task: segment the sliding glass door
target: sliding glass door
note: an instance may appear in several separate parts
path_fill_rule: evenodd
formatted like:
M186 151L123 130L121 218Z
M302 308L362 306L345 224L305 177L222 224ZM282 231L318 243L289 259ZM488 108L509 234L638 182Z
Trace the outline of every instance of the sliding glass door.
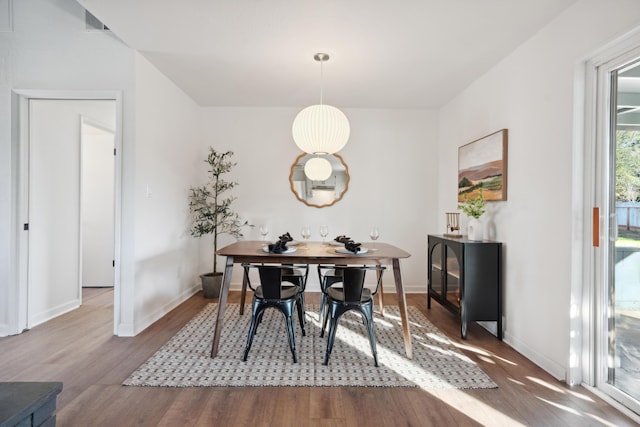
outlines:
M601 276L601 283L597 286L600 298L596 299L601 318L599 340L598 386L603 391L634 411L640 414L640 60L636 59L602 71L600 82L609 86L606 90L599 93L608 95L608 112L608 129L602 134L608 134L608 141L603 142L602 157L600 166L605 173L601 182L603 214L602 253L604 267Z

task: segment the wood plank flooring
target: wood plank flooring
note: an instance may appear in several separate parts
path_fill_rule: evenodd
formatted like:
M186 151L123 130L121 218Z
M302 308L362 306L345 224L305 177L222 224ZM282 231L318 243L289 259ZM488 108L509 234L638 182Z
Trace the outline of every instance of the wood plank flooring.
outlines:
M471 325L466 342L459 339L459 321L436 303L427 311L425 295L407 295L408 304L416 306L490 376L500 387L492 390L426 390L410 388L304 387L160 388L121 386L122 381L170 338L207 303L214 302L198 293L136 337L124 338L112 336L113 292L106 289L85 289L83 305L78 309L17 336L0 338L0 381L63 381L63 390L58 399L57 426L359 426L560 426L634 426L638 424L581 387L569 387L551 377L524 357L477 325ZM394 294L384 296L386 304L395 304ZM318 303L318 296L313 294L307 297L308 303ZM239 302L239 293L231 293L229 302Z

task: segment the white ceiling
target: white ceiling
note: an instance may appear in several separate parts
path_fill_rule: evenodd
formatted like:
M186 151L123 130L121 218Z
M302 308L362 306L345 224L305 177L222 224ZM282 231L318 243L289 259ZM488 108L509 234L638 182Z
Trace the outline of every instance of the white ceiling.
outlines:
M262 0L77 0L110 28L124 42L141 53L202 106L265 106L302 107L320 101L320 65L312 59L316 52L327 52L331 58L324 66L324 102L343 108L431 108L443 105L577 0Z

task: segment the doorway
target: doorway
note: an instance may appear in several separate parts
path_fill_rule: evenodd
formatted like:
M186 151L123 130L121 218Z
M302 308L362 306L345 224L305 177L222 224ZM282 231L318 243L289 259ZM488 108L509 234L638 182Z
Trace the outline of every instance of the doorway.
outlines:
M80 205L81 217L81 284L82 288L91 287L113 287L114 279L113 267L114 235L114 164L115 130L107 124L98 122L95 118L81 116L81 142L80 147L81 155L80 178L81 186ZM109 111L108 115L115 114L115 111Z
M593 354L594 383L598 390L635 413L640 414L640 47L614 56L597 67L597 125L599 129L595 144L595 169L594 206L601 208L599 233L594 219L593 308L594 345Z
M18 309L14 320L17 333L79 307L82 301L82 286L87 278L93 285L114 286L114 333L117 334L119 275L118 263L119 259L119 189L120 163L116 155L121 145L120 121L121 113L121 97L118 92L98 93L26 92L17 93L19 98L18 107L20 118L18 200L17 226L22 230L18 242L18 289L14 294ZM102 258L100 268L94 267L96 253ZM93 223L100 218L109 220L102 225ZM95 243L99 239L103 242L98 249L88 241ZM95 157L102 157L102 163L96 163ZM92 203L91 209L84 202Z

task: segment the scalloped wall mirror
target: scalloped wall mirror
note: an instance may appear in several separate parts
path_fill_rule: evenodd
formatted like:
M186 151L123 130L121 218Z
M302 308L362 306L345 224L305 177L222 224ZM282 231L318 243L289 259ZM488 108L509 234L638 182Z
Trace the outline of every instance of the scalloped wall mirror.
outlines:
M330 162L332 169L331 175L325 181L314 181L309 179L305 174L304 168L307 161L316 156L312 154L303 153L296 158L292 165L289 179L292 192L296 195L297 199L309 206L321 208L330 206L341 200L344 195L347 191L350 178L347 165L341 156L336 154L322 156Z

